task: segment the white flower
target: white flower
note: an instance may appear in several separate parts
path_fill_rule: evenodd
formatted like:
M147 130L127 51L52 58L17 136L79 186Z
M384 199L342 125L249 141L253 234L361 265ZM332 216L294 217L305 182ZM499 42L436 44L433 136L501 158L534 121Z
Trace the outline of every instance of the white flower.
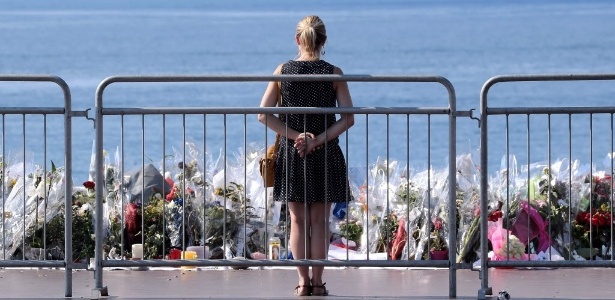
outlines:
M260 157L261 155L260 153L256 151L251 151L253 152L248 153L248 158L247 156L248 161L252 161Z
M202 173L199 171L197 171L191 179L191 181L195 183L197 185L203 185L204 182L202 177Z
M509 254L511 259L522 259L525 253L525 247L515 235L509 235L509 241L505 240L503 242L501 248L497 250L496 254L501 257L508 257Z
M84 212L91 211L92 210L92 206L88 203L86 203L82 205L80 209L82 211L80 212Z

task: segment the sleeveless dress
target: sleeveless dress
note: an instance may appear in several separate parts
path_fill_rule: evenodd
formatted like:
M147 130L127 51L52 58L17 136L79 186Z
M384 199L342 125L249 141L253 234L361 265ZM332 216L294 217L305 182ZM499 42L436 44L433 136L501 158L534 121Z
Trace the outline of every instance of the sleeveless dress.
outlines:
M275 168L275 177L273 195L275 201L302 202L306 201L310 203L321 202L333 203L350 201L350 191L348 183L346 162L340 147L338 138L329 141L321 147L303 158L300 157L294 147L294 141L281 136ZM282 107L336 107L336 95L332 82L286 82L281 82ZM323 132L337 120L335 114L288 114L280 117L288 127L300 132L310 132L317 135ZM334 66L322 60L316 61L289 61L282 66L281 74L333 74Z

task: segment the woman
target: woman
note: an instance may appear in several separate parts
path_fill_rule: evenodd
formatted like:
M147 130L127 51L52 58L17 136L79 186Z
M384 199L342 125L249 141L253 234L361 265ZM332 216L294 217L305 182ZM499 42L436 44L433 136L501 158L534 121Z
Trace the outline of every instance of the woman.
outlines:
M283 115L279 118L271 114L261 114L258 119L281 136L278 148L273 195L275 201L286 201L290 214L290 248L295 259L327 259L329 242L329 218L331 205L336 202L344 202L350 199L345 159L340 147L338 137L354 124L354 115L343 113L337 121L335 114L297 114ZM263 96L260 107L276 107L278 93L281 93L282 107L352 107L352 102L347 82L296 82L284 81L279 84L275 82L270 82ZM299 51L298 57L281 65L275 70L274 74L332 74L343 75L342 70L320 59L327 38L324 24L318 16L307 16L298 23L295 38ZM310 278L309 266L298 266L299 283L295 289L296 296L315 295L327 295L328 292L322 279L324 266L313 266Z

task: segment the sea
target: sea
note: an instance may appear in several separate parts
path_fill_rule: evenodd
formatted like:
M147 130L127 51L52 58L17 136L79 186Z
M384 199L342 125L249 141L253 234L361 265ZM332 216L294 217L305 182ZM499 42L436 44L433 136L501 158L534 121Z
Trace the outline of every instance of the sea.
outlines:
M351 75L438 75L453 83L458 110L480 115L480 93L485 82L494 76L512 74L582 74L615 73L615 1L600 0L507 1L501 0L378 0L298 1L112 0L3 0L0 4L0 75L41 74L59 76L70 86L73 110L86 112L94 117L95 93L102 80L114 75L269 75L281 63L297 57L294 35L297 22L306 15L320 15L326 26L328 38L323 58ZM110 117L104 121L106 161L117 162L120 156L127 169L168 159L170 164L184 159L183 143L194 143L187 156L208 157L214 165L225 152L228 160L239 161L255 150L262 151L274 138L252 115L203 116ZM494 117L489 127L489 170L499 170L507 153L523 164L578 159L599 169L608 166L613 147L612 115L581 115L525 116L511 115L508 120ZM418 171L429 167L445 168L449 162L448 117L442 116L356 115L356 125L340 139L350 167L366 167L382 161L394 161ZM103 107L258 107L265 87L265 82L236 82L232 83L120 84L109 86L103 100ZM490 92L489 107L535 107L614 106L615 82L594 81L590 82L534 82L497 84ZM62 165L65 153L61 119L55 117L2 115L3 153L7 165L21 161ZM449 107L447 90L434 83L378 83L350 82L349 86L355 107ZM0 82L0 106L5 107L56 107L64 104L61 91L53 84L34 82ZM88 179L95 131L93 121L77 116L72 122L73 179L78 182ZM457 155L469 154L479 165L480 129L475 118L457 117Z

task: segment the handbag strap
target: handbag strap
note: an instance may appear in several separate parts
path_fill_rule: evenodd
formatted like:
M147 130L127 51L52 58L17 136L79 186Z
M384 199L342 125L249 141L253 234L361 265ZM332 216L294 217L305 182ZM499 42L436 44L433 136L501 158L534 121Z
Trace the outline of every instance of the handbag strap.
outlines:
M281 94L281 83L279 80L277 83L278 87L277 100L277 106L280 107L281 107L282 103ZM274 144L274 153L277 153L278 146L280 138L280 134L278 133L277 132L276 137Z

